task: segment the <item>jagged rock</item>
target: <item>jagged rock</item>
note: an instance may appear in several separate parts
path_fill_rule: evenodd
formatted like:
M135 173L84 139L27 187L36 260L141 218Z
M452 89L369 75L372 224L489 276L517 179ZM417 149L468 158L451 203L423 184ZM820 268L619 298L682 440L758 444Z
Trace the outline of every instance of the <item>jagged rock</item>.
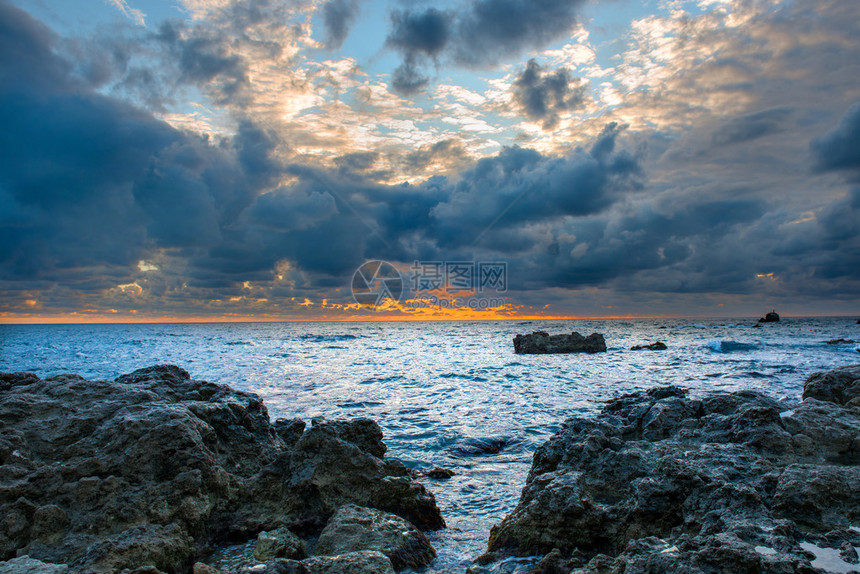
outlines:
M839 550L840 554L840 558L844 561L850 564L856 564L860 563L860 557L854 545L846 541L840 546Z
M370 420L320 422L305 430L302 421L271 421L259 396L193 378L180 367L164 365L139 370L111 381L88 381L76 375L61 375L44 379L27 373L0 374L0 517L0 561L23 553L44 562L69 564L71 572L103 572L152 566L166 572L187 571L208 546L254 539L260 531L285 526L300 534L318 534L338 507L349 502L393 512L426 529L445 526L432 495L410 477L388 474L394 466L381 458L385 451L380 427Z
M542 331L537 331L527 335L516 335L513 341L516 353L527 354L585 353L606 352L606 345L603 335L594 332L586 338L577 332L573 332L569 335L564 334L552 335Z
M769 312L763 317L759 319L759 323L776 322L780 322L780 316L774 311Z
M436 557L436 552L425 535L408 522L397 516L385 512L347 504L338 509L321 534L317 542L316 551L318 555L337 555L360 550L375 550L387 555L396 571L406 568L418 568L428 564Z
M236 570L234 574L396 574L388 557L377 551L357 551L335 556L317 556L300 561L285 559L277 559L260 566L246 567Z
M299 560L303 559L307 557L307 551L304 542L286 528L282 527L269 531L263 531L258 534L255 549L253 554L255 559L264 562L277 558L287 558Z
M839 549L847 543L860 546L860 533L849 529L860 520L860 393L860 364L810 376L805 385L804 400L791 410L767 396L749 390L691 400L682 388L666 387L625 395L607 403L598 417L569 419L555 436L538 448L517 508L491 531L488 549L500 561L508 556L550 555L547 564L571 565L571 572L696 572L815 572L802 545L813 542L822 548ZM488 565L481 572L494 571Z
M14 558L4 562L0 562L0 574L65 574L68 570L68 566L64 564L55 564L43 562L25 555L20 557Z
M113 573L127 568L131 570L143 566L151 566L159 570L184 570L191 566L193 553L192 540L175 522L169 526L153 525L149 524L132 527L119 535L91 545L81 557L71 564L73 570L80 570L88 573Z
M221 574L221 570L204 563L198 562L193 565L192 574Z
M805 384L802 396L804 400L810 398L831 402L841 405L860 406L860 401L856 400L860 397L860 365L853 365L822 372L817 372L810 375Z
M667 346L663 343L658 341L654 343L643 345L636 345L631 347L630 350L636 351L641 350L666 350Z

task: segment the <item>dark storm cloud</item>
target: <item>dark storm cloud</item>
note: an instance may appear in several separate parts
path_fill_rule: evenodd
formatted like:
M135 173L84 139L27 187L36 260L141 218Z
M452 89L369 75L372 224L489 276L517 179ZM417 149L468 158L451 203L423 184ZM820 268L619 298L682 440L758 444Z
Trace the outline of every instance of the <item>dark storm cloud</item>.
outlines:
M318 222L332 218L337 212L334 198L328 193L312 192L308 193L286 188L282 188L272 192L261 195L247 212L247 216L251 222L272 229L280 231L303 230L311 227Z
M583 103L585 88L577 79L572 78L568 70L562 67L553 72L548 72L533 59L530 59L522 73L516 79L513 86L514 100L527 117L540 121L545 129L550 129L558 125L560 113L573 109Z
M432 208L434 238L441 247L458 247L479 242L492 230L510 229L536 222L554 221L567 216L580 216L601 211L622 197L624 192L639 188L643 174L637 158L624 151L614 152L615 143L620 131L617 125L610 124L589 150L579 149L564 157L547 157L533 150L516 147L505 148L498 155L478 160L473 167L464 171L454 183L444 178L434 178L424 185L447 197Z
M335 158L335 163L342 172L364 172L370 170L379 158L378 152L354 152Z
M449 40L452 16L434 8L430 8L423 12L417 13L406 11L394 11L391 16L392 29L387 39L387 45L407 53L419 53L432 57L438 55L445 47Z
M404 60L402 64L396 68L392 76L391 84L393 89L399 93L406 95L411 95L424 90L429 83L429 77L420 73L415 55L408 55Z
M432 7L421 11L404 10L392 12L392 27L386 45L403 53L403 61L394 73L392 84L396 90L408 94L422 90L430 80L421 70L431 61L437 63L444 56L457 64L473 68L497 65L506 58L514 57L529 49L538 49L568 35L576 22L576 12L583 3L579 0L471 0L463 10L444 12Z
M461 142L444 139L398 158L371 151L339 156L331 168L299 163L284 165L275 153L285 145L276 133L249 119L238 118L236 135L211 141L177 130L137 107L105 95L103 73L85 73L65 60L53 34L25 13L0 2L0 200L0 287L16 295L61 286L65 293L96 294L133 280L161 299L180 306L187 297L202 299L241 294L243 281L269 283L286 262L305 282L302 287L279 287L287 297L315 286L322 297L345 284L352 271L366 259L386 259L394 262L495 259L508 261L512 290L608 286L618 291L704 293L755 293L761 290L759 275L775 274L786 293L848 297L860 283L860 189L821 200L807 218L764 191L712 182L688 186L646 179L644 156L629 151L634 135L611 123L591 144L557 157L514 146L477 161L470 160ZM190 81L242 82L244 66L219 44L198 40L206 35L179 33L157 41L180 55L186 49L194 53L177 73ZM574 104L576 89L568 77L529 64L518 83L520 104L540 121ZM856 169L860 112L855 105L833 129L810 144L819 169ZM748 114L706 135L725 145L764 138L790 125L795 112L782 108ZM446 22L448 39L418 38L421 19L402 25L413 34L395 37L397 47L429 61L446 53L453 59L465 15ZM457 167L457 172L415 184L382 185L376 167L389 163L419 169L437 165ZM137 262L159 255L169 262L142 280ZM112 57L112 65L121 67L124 57ZM245 20L261 17L251 10Z
M165 21L154 38L169 52L169 61L174 61L179 69L178 83L205 84L218 80L221 103L233 100L248 83L247 69L248 65L241 57L229 52L225 38L220 34L211 34L201 29L190 28L183 23L172 21Z
M357 0L330 0L322 6L323 22L326 32L325 42L328 49L339 49L348 35L350 28L356 19L359 13L359 4Z
M215 143L175 130L142 110L100 94L74 77L66 63L50 49L53 35L21 11L9 15L20 20L14 31L29 30L22 38L8 31L0 40L11 47L23 45L39 58L15 59L3 54L0 69L6 78L24 76L23 64L31 70L46 70L30 83L4 84L0 94L6 129L0 137L3 160L0 184L4 275L24 281L71 281L71 270L90 269L90 286L111 287L135 275L138 261L163 248L186 261L181 268L190 288L228 290L246 281L269 280L278 261L286 260L324 283L351 271L367 257L384 257L400 260L442 255L446 249L467 250L485 234L506 229L514 237L518 226L601 211L638 183L641 170L635 157L614 150L619 130L613 125L590 147L558 159L514 146L478 162L455 179L437 176L419 185L387 186L365 181L379 157L375 152L338 157L334 171L298 164L284 166L274 159L273 150L282 143L275 134L248 120L240 121L235 137ZM467 163L462 145L450 139L417 150L403 160L412 165ZM232 62L202 59L198 64L185 65L184 74L199 74L201 80L236 70ZM163 41L180 50L208 49L209 43L186 43L166 28ZM295 176L297 183L270 191L281 174ZM515 245L524 250L528 245L520 240L494 246ZM433 42L419 45L425 54L434 51Z
M820 170L860 169L860 103L855 103L845 114L836 127L822 136L813 140L810 146L816 161L816 167Z
M538 49L569 34L576 21L577 10L585 3L581 0L473 0L457 21L455 57L459 62L472 66L495 65L507 57L515 56L527 49Z
M223 241L222 235L280 168L270 160L271 135L247 122L241 124L237 136L217 147L198 137L178 131L143 111L94 91L72 73L72 68L52 51L53 34L21 10L0 3L4 21L15 26L0 28L0 44L11 48L0 51L0 73L3 77L34 78L26 82L4 82L0 88L0 112L4 128L0 133L0 202L3 206L1 263L6 277L59 280L72 269L114 267L131 269L155 247L174 249L208 249Z
M21 90L38 90L46 86L58 85L66 82L69 65L65 62L51 58L51 52L56 40L50 30L21 10L8 4L4 1L0 1L0 54L5 61L16 62L16 67L4 66L0 69L0 85L9 90L17 87Z
M746 142L779 132L785 129L793 111L785 108L776 108L757 112L733 119L715 130L712 135L712 141L719 145L727 145Z
M449 40L451 21L451 15L432 8L420 13L405 11L394 11L391 16L392 29L386 41L387 45L403 53L403 63L393 72L392 85L395 90L404 94L412 94L424 89L430 81L420 70L428 59L435 61L437 56L446 46Z

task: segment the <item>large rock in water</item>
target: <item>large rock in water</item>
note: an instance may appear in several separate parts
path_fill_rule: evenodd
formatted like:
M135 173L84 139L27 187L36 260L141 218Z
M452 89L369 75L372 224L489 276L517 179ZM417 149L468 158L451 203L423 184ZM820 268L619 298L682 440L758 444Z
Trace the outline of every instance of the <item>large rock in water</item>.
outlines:
M842 549L844 558L851 559L860 542L860 498L860 364L808 377L802 402L792 410L760 393L745 391L692 400L678 387L657 388L612 400L596 418L574 418L564 422L563 429L537 450L518 507L491 531L488 557L547 555L559 567L541 572L655 572L678 573L743 572L814 572L807 550ZM474 565L469 572L492 572L491 566ZM846 562L840 571L860 569Z
M527 335L516 335L513 341L515 352L523 354L587 353L606 352L606 345L603 335L595 333L585 337L577 332L573 332L569 335L564 334L552 335L542 331L537 331Z
M0 561L23 555L48 563L69 564L69 572L111 572L151 565L167 572L185 572L211 545L253 539L260 531L286 527L298 534L318 534L340 505L354 503L394 513L427 530L445 526L433 496L411 478L389 472L398 466L383 459L382 432L374 421L317 422L306 431L302 421L276 421L273 425L259 396L192 378L175 365L145 368L112 381L89 381L72 374L43 379L28 373L0 374Z

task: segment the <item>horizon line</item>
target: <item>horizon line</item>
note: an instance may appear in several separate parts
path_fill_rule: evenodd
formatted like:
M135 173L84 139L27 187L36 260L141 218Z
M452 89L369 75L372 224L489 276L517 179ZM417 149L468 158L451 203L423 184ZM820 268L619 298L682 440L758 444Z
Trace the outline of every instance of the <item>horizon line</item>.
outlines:
M257 319L246 317L231 319L222 317L214 318L197 317L185 318L167 317L133 320L106 320L102 318L91 320L70 320L67 316L55 319L12 321L0 320L0 325L86 325L185 324L278 323L368 323L391 322L469 322L534 321L565 321L610 320L661 319L750 319L757 322L756 315L656 315L592 315L496 317L441 317L437 318L427 317L379 317L375 318L361 317L339 318L293 318ZM830 315L800 314L794 315L784 314L779 318L841 318L852 319L859 314Z

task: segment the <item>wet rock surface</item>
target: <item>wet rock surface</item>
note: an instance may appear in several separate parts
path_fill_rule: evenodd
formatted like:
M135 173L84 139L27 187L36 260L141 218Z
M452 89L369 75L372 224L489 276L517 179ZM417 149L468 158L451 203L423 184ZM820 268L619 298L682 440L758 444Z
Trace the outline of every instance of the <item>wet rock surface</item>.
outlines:
M428 564L435 558L436 553L426 536L407 521L395 515L354 505L345 505L339 508L319 537L316 547L316 555L338 555L361 550L370 550L382 552L390 559L395 570L401 570L405 568L419 568Z
M606 352L606 345L603 335L594 332L586 338L577 332L569 334L550 335L543 331L537 331L526 335L516 335L513 341L516 353L525 354L586 353Z
M678 387L663 387L623 396L609 402L596 418L570 418L556 435L537 450L519 504L490 534L488 555L471 566L470 572L657 572L680 573L742 572L818 572L820 555L832 552L848 572L860 540L860 378L860 364L809 376L801 402L791 407L756 392L744 391L692 400ZM505 557L545 556L538 564L506 567Z
M286 528L281 527L271 531L263 531L258 534L256 543L253 555L256 560L264 562L277 558L286 558L300 560L307 557L307 551L304 542L294 534Z
M393 513L426 530L445 526L433 496L409 476L388 472L399 467L383 459L385 451L380 428L371 420L315 422L307 429L301 420L271 422L259 396L192 378L181 368L165 365L142 369L110 381L88 381L74 374L42 378L24 372L0 375L0 562L23 556L51 565L68 565L68 572L116 572L144 567L149 571L188 572L216 546L255 539L259 533L285 527L299 536L318 535L339 507L352 503ZM336 570L314 566L318 572Z
M300 561L289 559L277 559L260 565L238 568L226 574L394 574L395 572L388 557L377 551L356 551L334 556L318 556Z

